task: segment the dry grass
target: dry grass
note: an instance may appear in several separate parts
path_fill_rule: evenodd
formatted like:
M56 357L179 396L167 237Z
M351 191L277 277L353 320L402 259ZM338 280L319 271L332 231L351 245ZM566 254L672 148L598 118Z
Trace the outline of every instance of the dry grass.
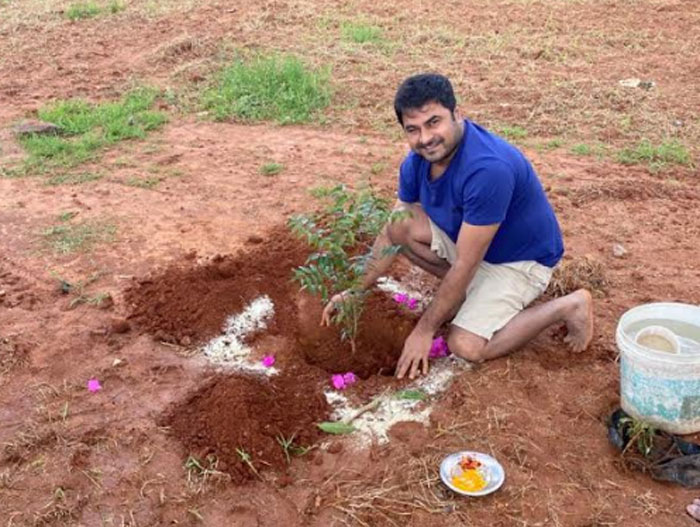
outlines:
M155 49L151 54L150 61L154 63L178 63L192 60L210 55L215 51L216 47L209 38L205 38L197 37L185 34L162 44Z
M555 297L564 296L577 290L583 288L588 289L594 296L601 297L606 296L610 285L606 275L604 264L589 255L581 257L576 257L570 260L563 261L555 270L549 285L545 294Z
M210 455L205 459L200 460L194 456L190 455L185 462L184 467L186 474L186 479L188 494L192 496L204 494L222 484L230 483L231 479L230 475L218 470L218 459L214 456Z
M570 199L576 206L581 206L598 199L607 199L631 201L638 201L650 199L673 199L679 196L694 196L697 200L698 192L691 186L669 180L661 181L645 181L643 185L632 185L629 179L611 179L602 183L589 183L570 192Z
M0 384L4 376L14 368L17 367L27 362L27 352L24 346L19 342L15 336L0 337Z
M341 472L326 481L319 492L334 495L325 505L335 509L344 515L343 522L347 525L359 525L364 526L375 525L378 520L384 525L395 526L405 525L408 518L417 512L444 515L451 512L450 521L466 522L469 518L457 509L457 502L445 491L435 467L439 466L442 455L438 454L419 458L407 457L396 461L396 467L402 467L400 471L392 467L386 469L373 483L356 474Z

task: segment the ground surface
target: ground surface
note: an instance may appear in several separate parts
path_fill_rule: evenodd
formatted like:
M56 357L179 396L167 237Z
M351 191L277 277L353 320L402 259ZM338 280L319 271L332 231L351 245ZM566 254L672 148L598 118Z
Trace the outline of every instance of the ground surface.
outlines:
M48 186L45 175L0 179L0 522L4 525L346 525L641 526L694 525L682 512L697 492L656 482L625 468L606 438L605 420L620 398L614 332L618 316L635 304L664 300L700 303L698 155L700 92L697 88L700 8L693 0L614 1L580 0L416 3L408 11L396 3L315 1L225 2L128 1L119 13L70 22L64 15L68 2L0 0L0 162L6 168L23 158L9 128L51 100L80 96L96 102L117 97L134 84L150 84L175 94L161 103L170 123L144 140L122 143L78 171L99 172L103 178L78 185ZM334 368L365 368L353 396L362 399L381 388L402 384L380 373L410 320L378 300L366 334L384 340L388 351L374 355L371 339L358 363L347 361L347 347L312 328L317 306L296 294L285 275L303 254L283 230L287 216L313 208L306 189L332 180L355 184L368 178L390 196L405 147L392 120L390 101L397 83L406 75L430 67L453 77L466 115L515 139L534 163L556 209L565 235L568 263L588 257L599 264L608 283L595 301L596 333L590 350L572 357L554 329L517 354L459 374L435 404L429 427L406 423L393 427L389 444L358 448L350 438L322 444L313 424L328 415L320 390ZM210 121L191 103L212 70L225 63L234 50L280 50L296 53L313 65L331 65L335 94L322 122L297 127ZM260 294L273 296L282 311L267 333L254 340L254 353L276 352L282 376L274 382L222 376L196 352L196 343L214 335L224 318ZM437 481L437 463L446 453L465 448L490 452L503 462L508 479L500 492L479 500L455 498ZM116 236L85 251L58 253L47 247L44 233L65 213L113 227ZM645 138L655 144L675 139L686 145L696 165L619 164L615 154ZM380 44L352 44L339 38L342 23L358 19L384 28ZM288 464L275 439L279 433L295 436L301 446L320 445ZM622 87L618 81L632 77L655 83L647 89ZM273 161L285 167L278 175L263 177L259 167ZM131 177L156 177L149 189L130 185ZM236 448L245 448L260 473L248 470ZM89 394L85 385L91 376L101 379L103 390ZM85 286L62 294L58 278ZM614 256L615 243L625 248L623 257ZM399 265L396 277L410 275Z

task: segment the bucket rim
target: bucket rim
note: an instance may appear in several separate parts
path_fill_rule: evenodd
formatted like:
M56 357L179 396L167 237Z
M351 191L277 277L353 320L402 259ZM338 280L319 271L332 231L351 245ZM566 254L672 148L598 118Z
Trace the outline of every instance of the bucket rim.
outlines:
M690 304L679 302L652 302L633 307L624 312L618 321L616 332L616 340L620 353L631 353L644 356L659 361L676 364L682 363L691 364L696 364L700 363L700 356L676 355L669 355L668 353L651 349L643 349L622 329L628 325L629 319L643 312L652 310L665 308L686 309L697 312L700 320L700 305Z

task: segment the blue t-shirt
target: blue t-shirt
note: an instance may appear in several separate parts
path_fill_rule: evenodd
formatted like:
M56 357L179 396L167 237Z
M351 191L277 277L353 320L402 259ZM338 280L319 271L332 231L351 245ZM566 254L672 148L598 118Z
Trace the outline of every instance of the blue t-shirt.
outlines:
M465 119L464 134L458 149L445 172L437 179L430 181L430 162L412 151L401 164L398 196L401 201L409 203L419 202L430 218L456 242L462 222L479 226L501 223L484 258L487 262L495 264L519 261L532 260L549 267L555 267L563 253L563 241L555 214L531 165L521 152L501 138Z

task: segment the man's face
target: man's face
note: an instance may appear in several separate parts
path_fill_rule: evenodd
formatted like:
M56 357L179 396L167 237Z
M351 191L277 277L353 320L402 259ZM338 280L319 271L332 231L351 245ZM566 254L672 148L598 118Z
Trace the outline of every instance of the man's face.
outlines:
M419 108L408 109L403 112L403 128L408 142L411 149L431 163L438 163L448 160L456 148L462 136L462 122L457 111L453 114L450 110L437 102L432 101Z

